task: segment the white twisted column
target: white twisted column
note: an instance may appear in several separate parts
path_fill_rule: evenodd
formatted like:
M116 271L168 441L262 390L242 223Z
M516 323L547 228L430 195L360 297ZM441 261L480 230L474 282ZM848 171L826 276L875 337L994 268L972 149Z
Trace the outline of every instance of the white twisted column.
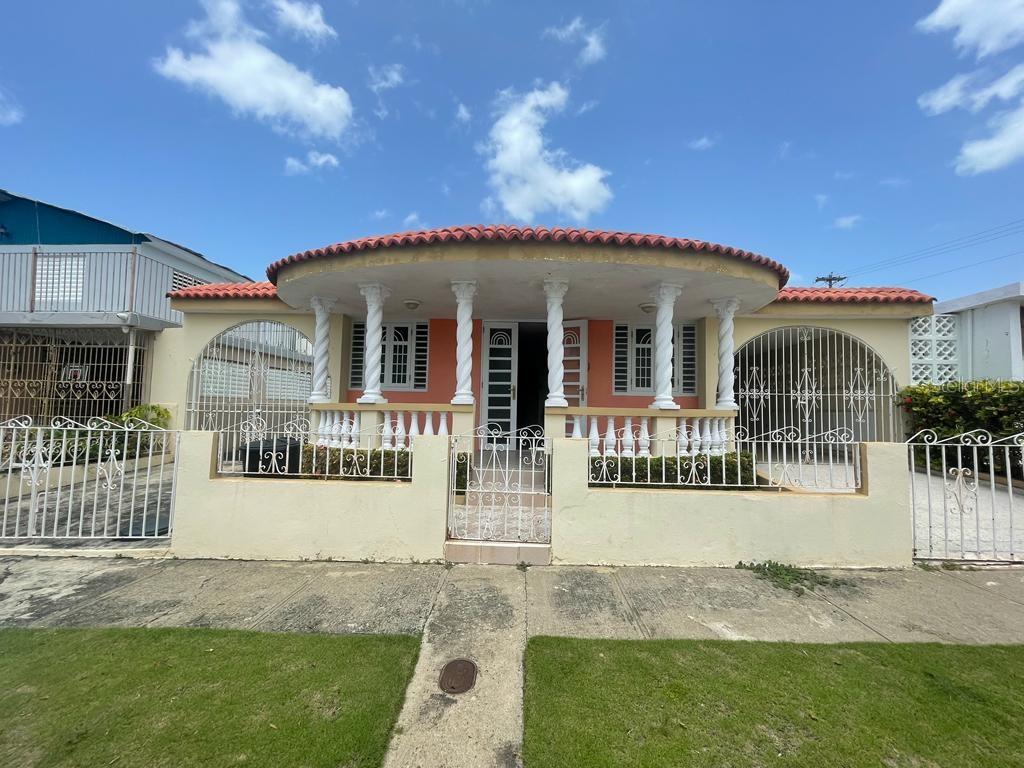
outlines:
M569 286L567 280L547 279L544 283L544 290L547 302L547 349L548 393L544 405L548 407L567 407L568 403L564 394L564 339L563 316L563 300Z
M472 405L476 402L472 389L473 349L473 301L477 288L476 281L452 281L451 288L457 299L456 391L450 403L457 405Z
M329 335L330 313L336 303L334 299L319 297L314 297L309 301L315 316L313 359L313 374L312 389L308 401L312 403L328 402L330 398L329 385L329 371L330 367L329 352Z
M381 362L383 350L382 330L383 326L383 304L391 292L380 283L360 284L360 293L366 298L367 312L365 327L364 380L364 394L358 398L356 402L373 404L386 402L381 393Z
M739 300L735 298L723 298L711 302L719 319L718 334L718 379L716 408L725 409L733 409L737 407L734 394L734 316L739 307Z
M679 405L674 400L672 394L673 352L673 331L674 305L682 290L681 286L677 284L661 283L650 293L657 306L656 317L654 367L655 398L650 407L660 409L678 409Z

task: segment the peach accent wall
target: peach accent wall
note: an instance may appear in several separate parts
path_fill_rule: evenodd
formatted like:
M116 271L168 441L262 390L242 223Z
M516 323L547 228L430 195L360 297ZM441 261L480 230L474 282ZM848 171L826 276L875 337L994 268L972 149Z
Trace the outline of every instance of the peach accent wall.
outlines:
M428 390L394 390L384 389L383 393L390 403L448 403L454 395L456 386L456 321L452 319L431 319L429 323ZM482 322L475 319L473 338L473 390L479 402L481 390L481 358ZM361 389L347 389L345 402L353 402L363 393ZM346 345L345 354L350 354Z
M435 319L429 321L430 337L428 364L428 389L424 391L400 390L384 390L385 397L393 403L448 403L454 395L456 382L456 321L452 319ZM622 395L613 393L613 320L590 320L588 324L588 380L587 405L591 407L647 408L653 399L652 395ZM473 345L473 388L478 404L482 402L482 320L474 320ZM683 408L700 408L698 396L679 396L674 399ZM362 394L362 389L348 389L345 401L352 402Z
M613 389L613 320L590 320L588 324L588 382L587 403L589 407L602 408L616 407L627 408L648 408L653 399L653 395L636 395L614 394ZM683 408L699 408L699 398L695 396L680 396L673 399Z

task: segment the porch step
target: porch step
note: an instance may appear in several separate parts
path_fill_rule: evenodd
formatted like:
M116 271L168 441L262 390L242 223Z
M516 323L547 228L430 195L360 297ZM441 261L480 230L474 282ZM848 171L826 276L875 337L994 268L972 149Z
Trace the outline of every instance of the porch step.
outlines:
M447 540L444 546L445 559L450 562L459 563L516 565L523 563L530 565L549 565L551 561L550 544L544 544L464 540Z

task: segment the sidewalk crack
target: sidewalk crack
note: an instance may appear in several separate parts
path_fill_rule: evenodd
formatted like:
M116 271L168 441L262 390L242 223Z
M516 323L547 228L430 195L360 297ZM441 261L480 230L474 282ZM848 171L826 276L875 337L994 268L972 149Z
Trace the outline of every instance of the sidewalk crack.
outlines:
M887 642L893 643L894 641L883 633L870 625L865 621L861 619L845 608L834 602L824 595L815 590L809 590L809 592L822 600L826 602L837 610L846 615L867 629L880 637Z

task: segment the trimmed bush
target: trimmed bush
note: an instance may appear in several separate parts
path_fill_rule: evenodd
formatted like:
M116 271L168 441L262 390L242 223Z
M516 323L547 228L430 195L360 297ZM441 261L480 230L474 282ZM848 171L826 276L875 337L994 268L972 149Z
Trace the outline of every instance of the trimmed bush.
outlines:
M944 385L922 384L905 387L900 392L900 404L907 416L908 436L925 429L933 429L940 438L978 429L988 430L994 437L1004 437L1024 431L1024 386L1020 382L988 380L978 380L969 382Z
M684 488L712 488L720 490L738 489L755 485L755 462L752 454L731 452L721 456L695 456L615 457L605 458L593 456L590 460L590 487L650 487L655 484L659 487Z
M412 455L410 451L402 449L367 449L322 447L308 444L303 447L301 465L301 472L304 476L324 478L330 480L395 480L407 482L411 480L411 469Z

